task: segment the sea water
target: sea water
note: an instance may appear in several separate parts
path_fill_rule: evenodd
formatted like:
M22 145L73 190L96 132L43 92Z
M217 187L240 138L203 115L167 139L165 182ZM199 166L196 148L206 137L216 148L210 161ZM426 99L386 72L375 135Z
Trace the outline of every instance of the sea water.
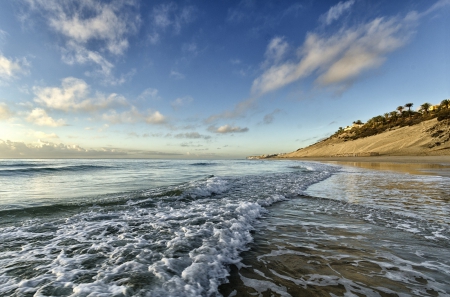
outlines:
M224 160L218 161L165 160L2 160L0 164L0 296L450 296L450 179L445 177L412 175L353 168L312 162Z

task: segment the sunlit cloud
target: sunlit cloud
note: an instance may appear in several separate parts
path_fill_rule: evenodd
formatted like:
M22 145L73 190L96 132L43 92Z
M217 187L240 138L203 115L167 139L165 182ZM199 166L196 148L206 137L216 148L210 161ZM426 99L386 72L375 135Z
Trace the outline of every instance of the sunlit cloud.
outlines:
M6 120L12 117L13 115L13 114L5 103L0 103L0 120Z
M47 133L40 131L34 131L30 133L30 135L38 139L57 139L60 137L54 133Z
M65 126L66 124L64 120L62 119L55 120L47 114L47 113L44 109L40 108L34 108L29 114L26 119L27 121L35 124L41 126L45 126L56 127Z
M314 33L309 33L302 47L297 50L300 58L297 62L290 60L277 63L275 62L253 81L252 93L257 96L276 90L298 80L312 75L316 76L316 83L321 86L335 85L339 87L347 87L362 74L383 64L386 59L387 54L394 51L407 43L411 34L409 29L413 24L406 19L394 18L377 18L365 24L347 29L342 29L330 36L324 36Z
M107 95L100 93L96 93L93 97L91 94L89 85L83 80L72 77L62 79L61 87L34 87L33 89L35 96L35 102L49 108L68 112L87 111L96 111L119 105L126 105L127 101L124 97L114 93Z
M223 125L223 126L218 127L218 128L214 126L210 126L208 129L210 132L222 134L233 133L240 133L247 132L250 130L246 127L242 128L238 126Z

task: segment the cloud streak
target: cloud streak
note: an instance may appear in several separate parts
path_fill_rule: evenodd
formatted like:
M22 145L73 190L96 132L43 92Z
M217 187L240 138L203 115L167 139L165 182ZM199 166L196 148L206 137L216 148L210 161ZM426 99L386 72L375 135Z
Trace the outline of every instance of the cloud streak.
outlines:
M342 1L335 5L331 7L328 11L328 12L321 16L321 20L325 25L329 25L334 21L340 18L344 13L350 9L355 2L355 0L347 0L349 1L342 2Z
M315 82L321 86L333 85L344 89L349 86L362 74L383 64L388 54L405 45L408 41L411 34L408 29L413 25L408 19L390 18L377 18L367 23L350 29L342 29L332 36L325 36L314 33L308 33L305 42L298 50L299 60L295 62L291 60L272 64L257 78L252 83L252 94L259 96L278 89L298 80L312 75L316 77Z
M210 126L208 129L210 132L222 134L235 133L242 133L247 132L250 130L246 127L242 128L238 126L223 125L223 126L218 127L218 128L214 126Z

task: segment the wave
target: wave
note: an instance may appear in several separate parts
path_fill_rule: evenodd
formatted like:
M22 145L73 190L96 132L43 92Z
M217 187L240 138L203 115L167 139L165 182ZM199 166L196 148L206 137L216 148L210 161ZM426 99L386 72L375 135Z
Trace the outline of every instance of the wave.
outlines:
M21 174L47 173L58 172L73 172L93 170L97 170L114 168L110 166L88 165L74 165L57 167L51 166L53 167L42 167L42 164L36 165L29 164L19 165L18 164L13 166L21 167L29 167L27 168L22 168L0 169L0 176L5 176Z
M10 226L0 229L0 252L0 257L5 265L0 265L0 275L8 286L0 287L0 295L21 295L33 293L37 295L59 295L62 287L75 296L93 294L136 296L220 296L218 286L225 282L229 274L229 265L239 263L241 259L240 253L248 249L256 221L268 212L265 207L302 193L308 186L331 176L335 170L332 166L322 166L312 174L278 173L270 176L262 175L235 177L224 177L214 176L173 186L137 192L119 194L100 203L92 200L87 204L71 206L53 205L51 209L66 208L66 213L57 219L38 219L22 220L23 224ZM46 211L42 207L33 211ZM26 265L29 269L20 269Z
M192 166L213 166L218 164L215 163L200 162L198 163L189 164Z
M0 168L7 167L38 167L47 166L51 166L51 164L45 163L36 162L32 163L23 163L11 162L5 161L7 162L1 162L0 164Z

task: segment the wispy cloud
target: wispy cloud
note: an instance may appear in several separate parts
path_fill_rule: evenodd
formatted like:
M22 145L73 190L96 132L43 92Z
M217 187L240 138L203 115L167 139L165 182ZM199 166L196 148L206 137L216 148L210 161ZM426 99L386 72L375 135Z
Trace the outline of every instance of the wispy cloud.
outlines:
M236 118L241 117L250 109L254 107L256 103L256 99L255 97L251 97L236 104L234 108L232 110L228 110L217 114L212 115L205 120L206 123L212 123L220 119L232 119Z
M12 117L13 114L5 103L0 103L0 120L6 120Z
M350 9L355 2L355 0L347 0L349 1L342 2L342 1L335 5L330 8L327 13L326 13L320 17L321 21L326 25L329 25L334 21L340 18L344 13Z
M53 118L49 116L45 110L41 108L36 108L31 111L27 117L27 121L35 124L41 126L43 126L58 127L67 125L63 119L54 120Z
M250 130L246 127L242 128L238 126L223 125L223 126L218 127L218 128L214 126L210 126L208 129L210 132L222 134L233 133L240 133L247 132Z
M109 122L113 124L133 123L144 122L150 124L163 124L167 122L166 117L162 115L159 111L153 111L149 110L144 113L140 112L136 107L132 106L129 110L121 112L117 112L116 110L110 110L106 113L102 115L102 119Z
M184 96L186 97L182 97L178 98L171 102L171 105L174 110L177 110L192 103L194 99L193 98L189 96Z
M275 109L274 111L270 113L265 115L263 119L263 123L266 124L271 124L273 122L274 118L274 117L276 114L281 112L281 110L279 109Z
M159 91L157 89L153 88L148 88L144 90L138 97L139 100L160 99L159 94L158 96Z
M202 135L197 132L190 132L188 133L181 133L174 135L175 138L179 138L196 139L209 139L212 137L207 135Z
M34 101L44 106L52 109L75 112L80 111L93 111L110 108L110 107L120 105L126 105L127 101L124 97L114 93L107 95L100 93L96 93L93 97L91 94L89 85L83 80L72 77L62 79L61 87L34 87L33 90L36 97L35 97Z
M185 75L177 71L173 70L171 70L170 75L172 77L176 79L184 79L185 77Z
M153 31L149 35L149 39L152 44L155 44L159 42L162 34L166 31L170 29L173 34L179 34L185 25L190 23L195 20L196 16L196 8L193 6L187 6L181 7L173 2L169 2L158 5L154 7L150 17L153 25Z
M123 1L100 2L91 0L76 1L76 0L61 1L53 0L27 0L31 11L41 13L47 22L50 28L64 37L65 42L62 48L62 57L63 61L69 64L77 63L80 64L92 63L99 66L97 73L107 77L106 82L113 84L119 84L123 82L125 78L115 79L111 72L113 64L105 58L105 54L116 56L124 54L129 46L128 38L137 32L141 21L137 10L138 4L135 0Z
M276 90L298 80L312 75L316 76L316 82L321 86L333 85L343 90L348 87L363 73L382 65L386 59L387 54L401 47L407 43L411 34L410 28L415 24L404 18L377 18L367 23L350 29L342 29L330 36L313 33L308 34L302 47L298 49L300 59L296 61L289 60L272 63L260 76L253 81L252 93L257 96Z
M18 76L16 75L22 74L27 72L27 69L29 65L28 61L25 59L15 59L15 60L7 58L0 53L0 81L3 80L7 81Z

